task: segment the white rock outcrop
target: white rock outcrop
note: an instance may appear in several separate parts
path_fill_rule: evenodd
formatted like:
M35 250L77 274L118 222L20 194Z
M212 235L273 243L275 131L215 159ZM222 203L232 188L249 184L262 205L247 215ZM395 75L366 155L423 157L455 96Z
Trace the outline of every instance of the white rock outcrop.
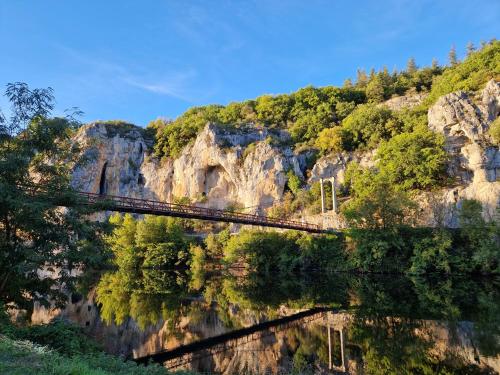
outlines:
M148 141L142 133L140 128L132 129L124 133L114 131L114 126L101 123L95 123L82 127L75 139L85 150L88 162L75 168L73 176L73 185L83 191L132 197L165 200L171 201L176 198L187 197L192 201L211 207L223 209L230 205L238 204L252 211L262 210L281 199L287 179L286 174L291 168L298 175L302 175L299 165L299 159L289 150L275 147L265 140L269 135L267 131L254 128L238 131L227 131L213 124L208 124L191 145L186 147L177 159L165 159L160 161L148 152Z
M442 96L428 111L428 124L430 129L445 136L445 147L450 155L450 161L448 165L448 175L456 181L453 188L442 189L441 193L431 199L426 193L419 197L422 210L420 217L420 223L424 225L434 225L438 222L445 225L454 226L458 225L456 211L463 199L476 199L483 204L485 217L491 220L500 204L500 155L499 148L493 144L488 132L490 124L500 115L500 83L491 79L476 98L465 92L461 91ZM338 184L343 182L346 167L348 163L354 161L365 167L371 167L375 165L375 151L363 154L347 153L325 156L317 161L311 172L310 183L314 182L321 178L335 177ZM438 220L435 216L445 213L443 218Z

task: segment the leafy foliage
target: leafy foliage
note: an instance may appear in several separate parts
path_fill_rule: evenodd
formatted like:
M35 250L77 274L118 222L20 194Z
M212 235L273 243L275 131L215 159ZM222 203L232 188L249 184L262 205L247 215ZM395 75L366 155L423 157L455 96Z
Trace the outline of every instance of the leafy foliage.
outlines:
M351 164L346 174L349 180L352 191L352 199L342 206L343 212L346 218L353 227L373 229L385 229L405 224L411 217L410 211L415 205L405 193L395 190L394 186L389 182L385 176L372 170L360 168L357 164Z
M361 148L375 148L381 140L387 140L401 132L403 127L402 123L389 109L370 104L359 105L344 121L342 125L347 138L344 142L350 150Z
M426 100L426 103L430 104L434 102L441 96L458 90L471 91L479 90L486 82L492 78L498 78L500 75L500 41L494 41L480 50L472 53L461 63L454 63L450 61L452 66L444 70L443 74L434 80L429 96Z
M445 179L446 173L446 163L448 159L448 155L444 148L444 136L426 130L420 131L418 130L410 133L404 133L394 136L390 140L383 142L377 152L378 166L381 174L388 178L389 182L396 187L404 190L415 189L424 189L439 185Z
M146 215L144 220L137 221L129 213L123 216L119 214L115 214L110 219L110 223L115 226L112 234L105 239L107 243L115 256L113 261L122 269L136 269L142 267L175 267L183 264L187 261L188 255L189 242L183 233L183 228L179 219L168 217Z
M244 266L250 270L264 276L274 274L287 275L294 271L307 268L328 269L342 268L342 251L341 240L335 236L326 236L318 238L305 234L290 232L283 234L273 232L243 231L239 235L230 237L223 249L224 261L228 264L236 264Z
M489 133L497 145L500 145L500 117L497 117L497 119L491 123L489 131Z
M42 346L26 341L14 340L0 335L0 372L15 375L33 374L46 375L61 374L84 375L110 375L114 374L129 375L164 375L168 374L167 370L159 365L153 364L146 367L137 365L131 362L125 362L121 359L113 356L102 353L83 354L76 354L71 357L66 356Z
M6 95L12 104L10 119L1 118L3 135L0 138L0 236L0 300L31 310L34 300L45 302L49 296L57 303L62 303L66 297L57 286L64 285L70 291L78 279L71 271L77 267L83 271L102 262L105 258L101 238L105 226L89 221L85 215L91 212L87 207L76 205L66 211L60 209L57 204L79 201L70 186L70 172L72 165L83 162L78 149L71 142L71 137L78 126L72 118L49 118L53 105L52 89L30 90L26 84L17 83L7 85ZM52 270L59 268L58 276L39 279L38 272L43 269ZM35 198L25 189L37 184L43 186L43 190L38 191Z

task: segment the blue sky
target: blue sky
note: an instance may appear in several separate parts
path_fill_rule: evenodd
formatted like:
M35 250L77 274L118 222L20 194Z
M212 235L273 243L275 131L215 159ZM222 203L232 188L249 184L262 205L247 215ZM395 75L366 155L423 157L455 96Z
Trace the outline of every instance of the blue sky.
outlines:
M341 85L346 77L354 77L357 68L404 67L408 58L413 55L419 65L429 65L433 57L444 63L451 45L455 45L461 57L469 40L475 43L500 36L500 0L461 0L319 1L252 0L248 1L88 0L0 0L0 86L16 81L26 82L33 87L54 87L58 112L75 105L85 112L84 121L100 119L121 119L143 125L158 117L175 118L190 106L217 103L222 104L255 97L265 93L287 93L310 84L316 86ZM5 98L0 98L0 107L5 109Z

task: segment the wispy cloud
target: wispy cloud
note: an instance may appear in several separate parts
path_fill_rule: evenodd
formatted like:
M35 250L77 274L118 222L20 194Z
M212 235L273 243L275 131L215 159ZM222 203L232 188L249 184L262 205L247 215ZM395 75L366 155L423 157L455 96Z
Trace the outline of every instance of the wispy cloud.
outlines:
M195 85L198 75L197 70L191 67L179 68L166 68L160 72L154 72L143 68L131 67L120 64L97 57L88 55L81 52L65 46L59 45L58 49L68 57L76 62L83 74L78 76L79 81L86 86L93 86L96 90L108 88L114 88L123 84L128 86L160 95L164 95L191 103L197 101L203 94ZM209 93L208 90L205 95Z
M196 70L191 68L183 71L172 72L160 78L149 78L140 77L128 74L123 75L119 78L124 82L132 86L160 95L165 95L189 102L193 102L194 100L193 96L197 90L193 90L191 83L196 79L197 75Z

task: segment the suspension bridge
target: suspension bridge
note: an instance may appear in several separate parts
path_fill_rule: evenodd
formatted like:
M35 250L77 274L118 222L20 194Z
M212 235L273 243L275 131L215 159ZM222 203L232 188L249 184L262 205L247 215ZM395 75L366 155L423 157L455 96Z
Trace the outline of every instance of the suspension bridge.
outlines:
M156 215L221 222L235 223L247 225L288 229L308 232L313 233L327 233L319 225L280 218L202 207L194 205L182 204L112 195L76 191L72 194L65 196L53 196L54 204L69 207L81 205L94 207L104 211L113 211L125 213L130 213ZM42 194L47 198L48 191L40 186L32 186L28 187L21 187L26 193L35 197Z

